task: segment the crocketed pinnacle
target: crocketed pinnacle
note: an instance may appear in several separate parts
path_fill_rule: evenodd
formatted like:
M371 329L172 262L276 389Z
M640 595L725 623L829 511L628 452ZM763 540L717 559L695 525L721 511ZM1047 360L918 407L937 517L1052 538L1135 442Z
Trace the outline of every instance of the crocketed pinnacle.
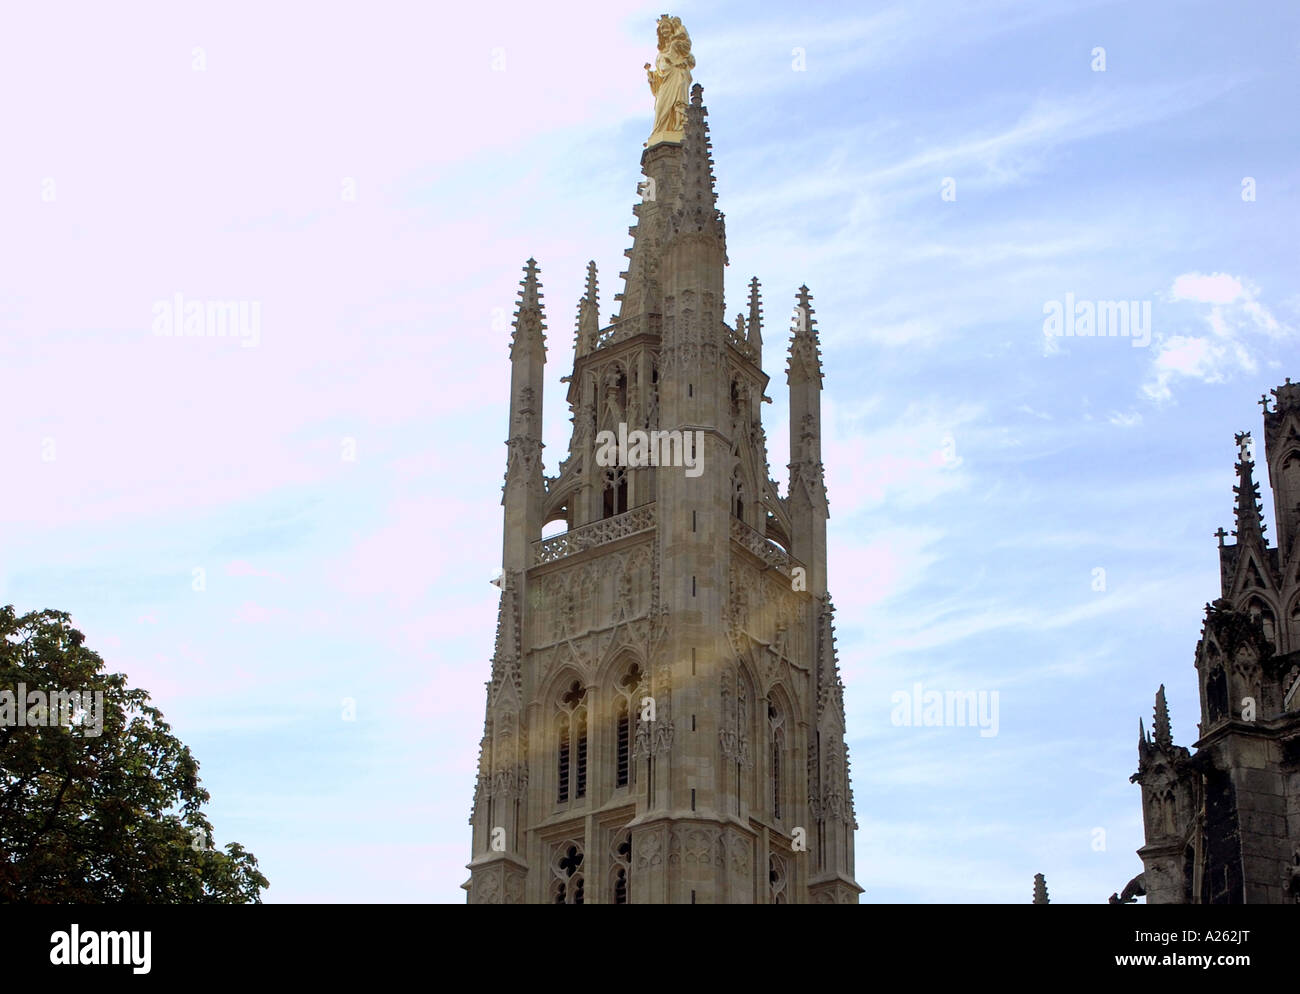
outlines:
M575 335L575 357L582 357L594 350L599 334L599 301L596 263L593 259L588 265L587 272L586 290L578 305L577 325Z
M1239 460L1235 466L1239 480L1238 485L1234 487L1236 529L1232 532L1240 544L1247 541L1257 541L1261 543L1265 529L1260 499L1259 484L1253 480L1254 461L1250 452L1251 433L1236 433L1235 437L1239 450Z
M535 259L529 258L523 268L526 277L520 281L521 288L514 317L510 357L514 358L517 349L537 347L545 353L545 320L539 276L540 272Z
M708 113L702 102L702 87L697 83L692 89L690 104L687 109L682 146L681 167L682 182L670 225L673 234L701 232L714 235L723 241L725 254L725 223L722 213L717 210L717 198L709 132L706 118Z
M821 358L814 310L811 303L813 298L805 284L798 291L790 341L787 374L790 383L814 379L820 388L822 380Z
M1162 683L1157 692L1155 700L1153 732L1154 741L1159 746L1165 748L1172 748L1172 739L1170 721L1164 686Z
M762 314L761 287L757 277L753 277L750 282L749 313L747 325L747 342L761 362L762 344Z

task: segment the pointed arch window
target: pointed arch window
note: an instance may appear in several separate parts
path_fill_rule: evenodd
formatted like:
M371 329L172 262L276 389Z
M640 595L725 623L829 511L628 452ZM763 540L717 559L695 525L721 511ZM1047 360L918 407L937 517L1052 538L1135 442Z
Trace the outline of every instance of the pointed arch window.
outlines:
M626 512L628 508L628 487L627 474L624 468L616 467L606 471L604 475L602 518L608 518Z
M782 803L784 790L783 779L783 758L785 750L785 738L784 717L780 709L774 704L769 704L768 713L770 736L770 795L774 820L782 819Z
M781 855L773 853L769 856L769 893L771 904L787 904L786 889L787 878L785 862Z
M587 690L576 679L561 696L556 719L557 729L557 803L564 803L585 797L587 780L587 757L588 745L586 700Z
M586 711L585 707L579 709L575 712L576 738L576 755L575 798L579 799L585 797L587 776L587 732Z
M571 759L570 718L568 714L561 714L558 719L558 790L557 802L562 803L569 801L570 785L570 763Z
M632 662L618 682L615 712L614 740L615 744L614 783L615 789L629 786L631 775L631 749L633 730L632 717L638 706L637 696L643 680L643 675L638 663Z
M611 900L614 905L630 904L629 885L632 857L632 843L630 830L625 830L615 836L611 856L612 867L611 878Z
M581 842L570 841L555 847L551 862L552 880L550 892L552 904L585 904L585 882L583 868L585 856Z
M630 764L630 719L628 703L625 698L619 700L616 722L616 756L615 787L619 788L628 786Z

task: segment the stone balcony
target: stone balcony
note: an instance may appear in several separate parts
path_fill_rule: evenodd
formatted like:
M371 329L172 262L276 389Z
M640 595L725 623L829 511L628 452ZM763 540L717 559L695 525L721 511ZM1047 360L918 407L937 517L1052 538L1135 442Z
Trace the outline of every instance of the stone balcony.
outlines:
M588 524L533 543L533 566L557 561L580 552L636 534L654 529L657 521L655 503L651 502L615 516Z
M802 564L756 530L734 516L730 519L732 539L787 577L791 576L792 569Z
M610 518L597 521L533 543L533 565L541 565L558 561L581 552L641 533L653 530L657 525L656 504L651 502ZM730 520L730 533L733 540L786 577L790 577L793 568L802 564L756 530L733 516Z

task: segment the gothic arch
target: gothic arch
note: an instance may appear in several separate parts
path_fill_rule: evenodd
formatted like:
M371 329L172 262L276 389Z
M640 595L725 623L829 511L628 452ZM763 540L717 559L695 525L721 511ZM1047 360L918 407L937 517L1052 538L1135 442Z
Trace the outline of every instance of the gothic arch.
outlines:
M786 863L784 857L774 852L769 855L769 901L773 904L788 904L787 885L788 881Z
M628 664L634 662L639 666L642 672L646 672L648 668L647 661L641 649L630 642L616 638L605 651L595 670L592 680L593 685L602 688L612 688L623 674ZM625 626L620 634L626 637L627 633Z
M601 367L597 373L597 429L617 431L619 422L627 423L629 392L631 379L626 365L621 358L612 360Z
M630 508L631 495L630 490L629 467L619 466L603 467L600 477L601 520L617 516L626 513Z
M560 904L585 904L585 851L581 841L570 839L553 846L550 860L551 880L549 891L549 903Z
M1264 592L1273 593L1273 577L1267 563L1260 559L1252 545L1246 545L1237 564L1234 600L1241 610L1249 599Z
M589 794L591 749L591 690L576 678L553 702L550 718L553 767L555 778L555 805L562 806L585 800Z
M1265 705L1263 693L1263 673L1260 661L1260 654L1252 641L1238 646L1228 668L1229 710L1233 717L1241 717L1241 710L1244 706L1246 697L1254 700L1257 713L1262 711Z
M757 692L758 684L744 659L736 657L732 665L721 667L719 683L720 724L719 731L720 775L721 792L727 799L726 809L739 816L743 814L745 805L753 807L762 800L756 796L756 770L765 769L766 763L756 761L755 751L765 749L766 736L759 722L763 701Z
M632 867L632 838L630 830L625 828L612 833L609 858L610 864L608 876L608 902L616 905L630 903L630 882Z
M1294 651L1300 647L1300 590L1291 599L1290 604L1285 614L1285 626L1288 640L1285 647L1287 651Z
M1244 603L1242 609L1262 625L1266 639L1276 652L1280 650L1278 618L1280 613L1272 603L1272 599L1264 596L1254 591Z
M766 525L764 534L767 539L781 548L787 555L791 555L791 542L788 529L778 516L773 512L770 506L764 505L764 509L766 513Z
M543 508L542 528L554 521L561 520L565 521L569 530L576 526L573 520L573 509L580 487L580 480L576 475L564 484L563 489L559 489L547 495Z
M1289 494L1300 499L1300 448L1293 445L1275 461L1276 472L1270 472L1270 477L1273 482L1273 489L1280 494Z
M778 708L786 715L787 727L793 727L799 720L799 711L796 705L795 695L788 688L782 680L771 685L767 690L765 695L770 703Z
M731 515L747 525L746 512L751 513L755 503L753 499L739 460L737 460L732 473L729 497Z
M744 515L742 520L756 531L761 530L763 519L760 509L763 505L763 474L754 454L752 446L743 438L733 439L731 454L733 459L728 507L730 512L734 517L735 507L735 489L738 484L744 500Z
M792 741L793 735L793 716L778 698L767 700L766 744L766 777L765 802L774 822L780 824L792 814L792 775L794 770Z
M536 698L545 703L548 708L553 707L562 695L575 680L585 687L594 682L586 671L587 667L579 665L575 658L571 657L549 675Z
M602 726L608 737L601 759L602 777L615 790L631 787L637 778L633 755L643 699L647 695L649 684L647 669L634 653L621 653L602 686L602 699L610 702Z
M1205 703L1207 724L1212 725L1227 716L1229 705L1227 680L1223 664L1219 658L1214 658L1207 672L1205 680Z

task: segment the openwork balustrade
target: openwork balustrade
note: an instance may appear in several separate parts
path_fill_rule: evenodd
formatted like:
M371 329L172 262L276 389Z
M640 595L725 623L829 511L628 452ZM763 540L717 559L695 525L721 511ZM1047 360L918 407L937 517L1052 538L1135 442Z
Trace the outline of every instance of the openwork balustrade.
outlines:
M655 504L651 502L618 515L582 526L552 537L533 543L533 563L537 565L556 561L582 551L651 529L656 525Z
M737 518L731 517L731 537L771 566L787 576L791 575L792 567L802 565L754 529Z

